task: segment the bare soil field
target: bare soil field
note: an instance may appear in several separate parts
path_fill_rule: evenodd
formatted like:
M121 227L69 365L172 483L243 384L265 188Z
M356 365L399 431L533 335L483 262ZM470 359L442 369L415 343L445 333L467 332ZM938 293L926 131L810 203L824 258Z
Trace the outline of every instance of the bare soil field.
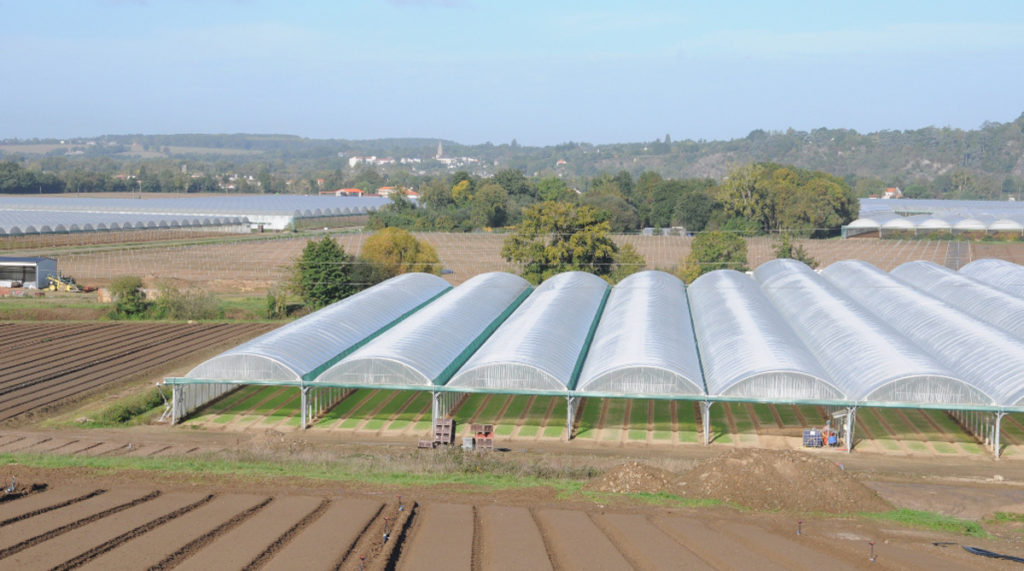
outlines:
M114 277L121 275L138 275L150 284L164 278L172 278L216 292L262 293L286 279L291 265L306 244L307 238L283 238L272 240L247 240L208 244L186 244L127 249L112 248L87 251L70 251L56 253L60 270L84 283L105 286ZM971 243L962 250L956 241L886 240L864 238L854 240L804 240L798 242L824 267L836 261L847 259L865 260L887 271L905 262L922 259L945 265L952 256L964 263L983 257L998 257L1024 264L1024 243ZM451 272L444 277L456 285L478 274L493 271L518 272L517 266L504 260L500 254L505 235L484 233L418 233L418 237L429 243L437 250L443 267ZM632 244L646 260L648 269L672 270L688 255L692 238L680 236L657 236L620 235L614 237L618 244ZM748 267L754 268L774 258L775 240L765 237L748 239ZM335 236L348 253L358 253L369 233L342 233Z
M0 422L29 413L39 414L62 403L77 399L106 385L141 380L182 362L194 362L213 348L225 348L271 329L275 325L263 323L206 323L42 322L0 322L0 336L5 340L3 366L0 370Z
M17 477L14 493L0 495L0 567L26 569L260 569L756 569L1019 569L1019 563L976 556L960 547L966 545L1013 556L1024 555L1019 524L987 524L988 538L909 528L885 521L848 515L827 515L828 494L802 510L763 511L724 506L696 507L651 504L601 491L560 497L543 488L495 489L453 485L409 487L283 478L257 478L157 472L31 468L13 463L0 467L4 484ZM788 485L794 498L807 486L845 486L839 493L861 495L882 506L919 507L926 496L931 510L953 512L957 505L978 504L1001 510L1024 505L1024 464L958 460L944 463L835 454L845 466L825 483L816 480L817 472L836 467L833 458L792 458L793 453L760 452L757 457L718 453L697 445L688 452L669 453L680 465L671 477L690 486L706 472L733 484L746 482L762 500L778 494L774 490ZM263 446L259 438L241 439L214 434L144 427L126 431L66 431L64 438L125 444L99 453L96 446L79 452L83 455L128 455L138 447L172 443L177 451L159 453L208 458ZM319 454L387 456L396 452L390 447L313 439ZM569 452L562 461L594 463L615 472L624 454L579 449ZM0 453L8 451L11 439L42 440L47 433L28 431L0 436ZM304 461L308 446L283 446L272 452L276 457ZM536 462L556 453L551 449L523 452L522 462ZM742 460L761 480L742 470L721 472L722 466ZM636 483L644 481L643 466L653 459L633 458L641 468L633 475ZM767 475L768 466L783 467L781 474Z

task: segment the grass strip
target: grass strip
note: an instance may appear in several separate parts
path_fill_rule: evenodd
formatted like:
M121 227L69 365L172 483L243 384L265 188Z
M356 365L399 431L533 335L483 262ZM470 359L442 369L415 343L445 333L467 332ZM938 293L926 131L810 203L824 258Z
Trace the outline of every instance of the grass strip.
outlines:
M671 402L666 400L656 400L654 404L654 414L652 439L657 440L671 440L672 423L671 414Z
M101 473L133 471L221 476L247 479L294 478L400 486L473 486L489 489L517 489L535 487L549 487L561 494L576 494L597 471L592 468L577 468L572 472L548 466L520 465L483 454L463 454L457 449L446 449L415 455L422 457L432 453L430 467L418 469L435 469L434 473L416 473L404 470L390 470L384 465L369 469L364 462L327 463L217 460L193 458L82 457L36 454L0 453L0 464L18 464L33 468L55 469L78 468L91 469Z
M974 537L985 538L990 537L978 522L951 517L931 512L905 509L899 509L886 512L861 512L855 515L871 519L894 522L906 526L942 532L946 532L967 535Z
M576 435L577 438L594 438L598 424L600 420L602 405L602 400L598 398L585 398L581 404L583 410Z

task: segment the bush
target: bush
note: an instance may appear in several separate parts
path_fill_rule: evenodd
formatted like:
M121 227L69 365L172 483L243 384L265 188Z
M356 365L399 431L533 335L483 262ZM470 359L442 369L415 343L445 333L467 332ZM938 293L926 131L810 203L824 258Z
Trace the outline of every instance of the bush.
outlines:
M126 275L115 278L112 282L109 289L113 299L114 307L110 314L111 317L117 319L139 317L149 309L149 304L145 299L142 280L137 276Z
M164 405L167 395L162 388L158 387L144 393L114 404L103 410L98 417L98 422L102 424L125 424L153 409Z
M159 319L192 320L217 319L223 317L223 310L218 299L205 290L197 289L187 289L183 291L166 282L159 286L159 296L153 305L152 317Z

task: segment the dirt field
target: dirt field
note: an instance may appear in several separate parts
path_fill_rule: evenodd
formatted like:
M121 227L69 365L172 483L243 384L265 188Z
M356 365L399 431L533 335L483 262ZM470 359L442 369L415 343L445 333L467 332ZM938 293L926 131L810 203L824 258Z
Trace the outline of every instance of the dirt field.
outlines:
M413 488L292 479L240 479L227 477L76 469L48 470L8 464L0 468L4 484L17 477L16 492L0 497L0 567L24 569L257 569L443 569L857 569L1012 569L1020 565L970 554L961 544L1022 556L1019 527L991 526L989 539L912 529L881 521L785 510L771 513L722 507L665 507L618 499L615 494L575 495L561 499L545 488L498 490L444 486ZM841 474L850 488L874 489L892 505L955 513L960 505L974 505L979 515L1024 506L1024 466L987 460L953 461L941 466L918 461L837 455L846 462ZM0 453L50 446L50 453L89 456L212 457L266 444L259 438L246 439L143 427L134 431L9 432L0 436ZM392 455L392 449L313 438L320 454ZM732 460L721 454L702 461L710 450L696 445L689 453L668 453L682 466L710 469ZM611 466L622 463L623 455L575 449L565 460ZM289 435L280 435L282 447L272 451L281 458L306 447L288 445ZM552 455L549 450L521 451L525 463ZM816 485L796 475L788 484L797 498L801 487ZM779 478L764 477L761 495L770 495ZM826 468L832 460L810 459ZM737 471L731 480L750 477ZM1001 482L991 479L997 467Z
M173 245L132 249L111 248L92 251L68 251L56 254L61 272L76 277L80 283L102 286L118 275L138 275L151 284L162 278L169 278L201 286L215 292L263 293L286 278L289 267L307 242L305 238L271 240L251 240L199 245ZM799 241L823 267L837 261L847 259L863 259L887 271L907 261L922 259L944 264L954 256L961 264L983 257L998 257L1024 264L1024 243L972 243L962 250L951 241L885 240L862 238L851 240ZM452 272L445 276L451 283L458 284L478 274L493 271L517 272L517 268L499 255L505 235L481 233L466 234L420 233L418 237L430 243L437 251L444 267ZM681 262L689 252L692 238L675 236L615 236L619 244L631 243L647 261L647 268L670 270ZM775 243L770 237L748 239L748 265L752 269L774 258ZM369 233L344 233L336 236L347 252L358 253Z
M3 367L0 371L0 422L31 412L40 413L70 399L76 399L105 385L142 379L183 361L191 363L215 347L231 346L271 329L275 325L263 323L218 323L196 324L177 323L57 322L32 323L20 322L0 322L0 335L4 340Z

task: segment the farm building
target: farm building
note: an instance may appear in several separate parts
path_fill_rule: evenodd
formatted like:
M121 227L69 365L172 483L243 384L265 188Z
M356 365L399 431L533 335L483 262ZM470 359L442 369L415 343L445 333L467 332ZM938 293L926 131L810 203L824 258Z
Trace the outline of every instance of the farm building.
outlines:
M999 285L1006 275L1020 275L1024 268L1010 263L974 262L958 272L927 262L911 262L887 273L863 261L836 262L820 273L794 260L777 260L761 265L752 276L724 269L703 275L688 287L672 275L652 270L634 274L613 287L593 275L573 271L555 276L535 288L517 276L499 272L479 275L453 288L436 276L406 273L204 362L181 378L172 378L175 421L218 396L246 384L294 385L301 393L301 424L304 428L354 390L366 388L430 392L434 418L443 417L468 393L558 396L566 399L567 433L570 437L580 398L679 400L700 403L706 443L715 402L806 404L824 406L842 423L849 450L858 407L946 409L998 452L1000 421L1007 412L1024 412L1024 299Z
M296 219L362 215L391 202L388 198L346 196L334 197L287 195L237 195L225 197L202 197L139 199L80 198L76 197L0 197L0 236L41 233L143 228L204 226L232 226L245 231L261 227L267 230L282 230L292 228Z
M55 259L42 257L0 257L0 287L22 287L32 289L44 289L49 286L48 277L58 277L57 263Z

